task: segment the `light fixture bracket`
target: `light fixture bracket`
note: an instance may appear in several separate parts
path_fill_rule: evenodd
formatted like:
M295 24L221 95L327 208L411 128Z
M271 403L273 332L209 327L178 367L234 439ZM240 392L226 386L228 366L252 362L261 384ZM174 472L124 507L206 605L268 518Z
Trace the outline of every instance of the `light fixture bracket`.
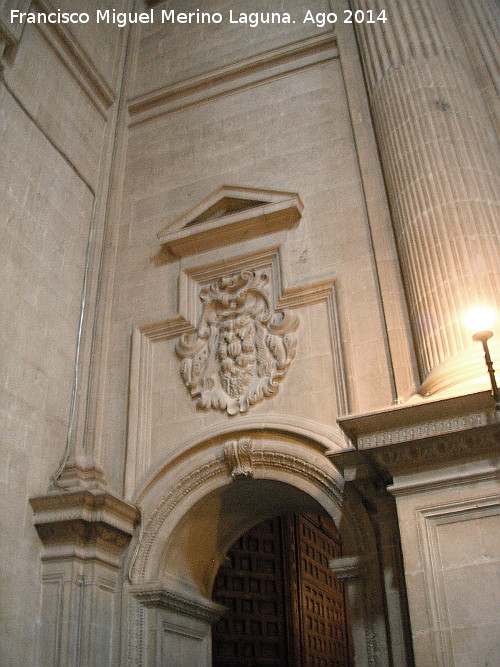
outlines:
M475 341L479 341L481 342L486 341L492 338L493 336L493 332L488 330L484 330L482 331L476 332L472 335L472 339Z

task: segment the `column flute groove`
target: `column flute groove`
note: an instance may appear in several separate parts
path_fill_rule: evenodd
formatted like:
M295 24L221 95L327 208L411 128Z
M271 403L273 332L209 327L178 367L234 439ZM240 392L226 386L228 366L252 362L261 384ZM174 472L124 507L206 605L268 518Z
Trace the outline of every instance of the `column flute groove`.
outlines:
M461 316L469 306L481 304L498 308L500 277L498 218L499 169L496 137L479 81L475 77L453 9L454 3L467 4L469 0L421 0L417 3L406 0L351 0L352 9L377 12L386 9L387 23L359 23L355 25L386 182L422 382L420 392L425 395L442 392L461 393L479 374L468 334L462 329ZM488 11L482 19L482 51L491 52L492 37L483 25L492 23L491 6L488 2Z

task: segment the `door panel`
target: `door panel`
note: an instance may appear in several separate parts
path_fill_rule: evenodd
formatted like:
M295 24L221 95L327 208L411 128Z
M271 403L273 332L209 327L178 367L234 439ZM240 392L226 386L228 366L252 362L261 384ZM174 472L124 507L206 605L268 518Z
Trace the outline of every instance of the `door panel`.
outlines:
M329 559L341 556L340 538L333 522L323 517L308 514L295 517L297 539L299 546L298 550L300 561L299 574L299 604L302 666L306 667L349 666L349 653L344 586L339 582L328 566Z
M234 667L241 666L256 667L262 665L287 665L287 637L285 624L283 560L280 517L263 522L243 535L228 552L226 562L222 565L216 578L213 599L228 608L228 613L213 627L213 665Z

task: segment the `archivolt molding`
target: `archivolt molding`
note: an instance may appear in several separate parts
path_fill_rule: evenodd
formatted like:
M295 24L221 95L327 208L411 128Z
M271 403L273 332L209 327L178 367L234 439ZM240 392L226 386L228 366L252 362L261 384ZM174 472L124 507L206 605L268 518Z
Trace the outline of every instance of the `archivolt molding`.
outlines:
M148 558L160 529L167 517L183 498L208 481L226 472L226 467L221 460L212 460L184 477L164 496L147 521L139 539L129 572L129 579L134 582L144 581L146 577L146 570Z
M275 413L270 413L263 415L246 415L239 417L237 429L233 421L226 424L214 424L206 427L201 435L198 433L190 437L156 464L154 469L150 470L134 495L134 502L140 503L164 473L205 443L211 443L216 440L227 437L234 437L251 436L256 433L260 435L267 433L272 433L308 443L320 452L326 454L340 452L346 448L347 442L345 437L339 428L332 428L306 418Z
M256 469L260 466L264 468L270 468L287 472L297 475L312 482L322 490L335 504L340 505L342 498L340 487L336 484L334 479L335 469L332 468L332 474L328 475L318 467L301 458L280 452L260 450L253 453L252 458Z
M133 556L129 571L129 580L134 584L146 581L148 566L152 550L168 517L181 502L191 494L198 496L201 488L220 476L220 486L227 484L232 473L228 468L223 445L222 450L218 446L216 456L182 477L162 498L148 517L144 518L142 531ZM328 472L304 457L286 452L264 449L261 442L259 448L253 440L251 458L254 476L268 479L274 477L278 480L283 473L305 480L320 490L324 497L332 504L340 506L342 498L341 492L342 479L333 466ZM330 465L325 457L325 468ZM234 441L224 443L226 447Z

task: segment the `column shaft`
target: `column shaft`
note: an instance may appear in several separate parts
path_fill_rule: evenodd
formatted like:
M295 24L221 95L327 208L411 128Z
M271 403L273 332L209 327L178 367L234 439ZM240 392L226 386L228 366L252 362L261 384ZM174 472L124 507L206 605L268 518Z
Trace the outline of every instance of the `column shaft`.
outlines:
M387 23L356 23L356 28L385 176L421 375L423 380L422 394L448 390L477 374L477 366L468 367L463 351L470 349L470 337L463 329L461 318L464 311L477 303L498 307L500 279L498 211L499 177L497 143L490 117L465 49L463 41L448 1L423 0L414 3L409 0L352 0L353 9L380 11L386 9Z

